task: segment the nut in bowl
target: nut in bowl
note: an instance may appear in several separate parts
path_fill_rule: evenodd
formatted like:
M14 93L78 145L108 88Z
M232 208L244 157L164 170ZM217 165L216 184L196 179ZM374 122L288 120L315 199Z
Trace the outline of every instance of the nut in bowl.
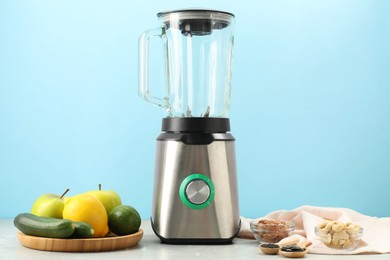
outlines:
M323 243L327 246L331 248L340 249L351 250L355 249L358 245L362 236L363 232L363 228L359 226L349 222L345 223L337 221L327 221L327 220L315 226L315 233Z
M295 228L295 222L291 221L273 220L262 219L260 220L250 221L250 227L256 239L260 243L277 243L281 240L291 235Z

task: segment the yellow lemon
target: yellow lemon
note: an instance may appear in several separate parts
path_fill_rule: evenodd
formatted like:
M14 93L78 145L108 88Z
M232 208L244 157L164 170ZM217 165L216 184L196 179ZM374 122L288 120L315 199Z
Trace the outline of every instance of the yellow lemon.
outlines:
M89 194L80 194L66 199L63 212L63 218L75 221L83 222L87 223L93 227L94 233L93 237L103 237L107 234L109 230L108 225L108 218L106 210L103 204L95 197Z

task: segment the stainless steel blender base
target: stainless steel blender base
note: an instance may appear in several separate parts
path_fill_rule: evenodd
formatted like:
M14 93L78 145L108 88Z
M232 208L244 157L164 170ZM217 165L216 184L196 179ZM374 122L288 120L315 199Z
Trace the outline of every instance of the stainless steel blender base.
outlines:
M207 144L186 144L180 141L170 140L158 140L157 145L157 154L155 166L155 172L153 202L153 210L151 220L153 229L162 242L169 243L230 243L239 231L240 225L236 170L235 147L234 138L230 135L233 140L217 140Z

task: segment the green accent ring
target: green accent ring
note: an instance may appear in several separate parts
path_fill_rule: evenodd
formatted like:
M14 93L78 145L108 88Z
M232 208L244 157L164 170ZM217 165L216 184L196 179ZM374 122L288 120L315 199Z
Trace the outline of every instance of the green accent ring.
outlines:
M192 209L196 209L196 210L205 208L210 205L213 200L215 195L215 191L214 186L211 180L211 179L206 176L205 175L196 173L188 176L183 180L180 186L179 194L182 201L186 206ZM188 200L186 196L185 191L187 186L190 182L195 180L199 180L199 179L204 181L205 182L206 182L210 189L210 194L208 198L204 203L200 204L195 204Z

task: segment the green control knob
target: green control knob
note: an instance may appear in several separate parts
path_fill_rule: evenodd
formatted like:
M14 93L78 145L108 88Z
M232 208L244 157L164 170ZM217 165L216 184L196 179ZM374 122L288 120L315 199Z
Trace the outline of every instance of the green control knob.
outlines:
M185 194L187 198L191 203L199 205L200 204L204 204L202 203L206 202L210 195L210 189L207 183L199 178L188 183L186 187Z
M192 209L202 209L208 206L213 201L215 192L214 190L214 186L211 180L206 176L202 174L192 174L185 178L182 182L180 186L180 197L183 203L188 207Z

